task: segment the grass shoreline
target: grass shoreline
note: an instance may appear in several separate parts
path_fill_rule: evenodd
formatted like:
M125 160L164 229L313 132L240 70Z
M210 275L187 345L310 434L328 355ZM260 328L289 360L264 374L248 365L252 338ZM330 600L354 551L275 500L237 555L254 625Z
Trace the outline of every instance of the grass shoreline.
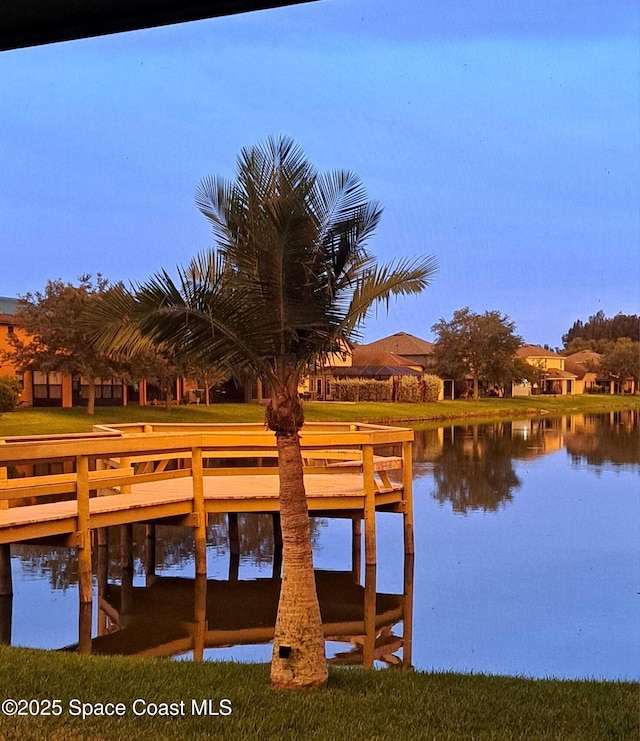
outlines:
M532 397L509 399L454 400L429 403L402 404L367 402L353 403L329 402L307 402L304 406L306 421L366 422L394 424L405 423L436 423L469 419L473 421L508 419L546 415L553 416L586 413L596 414L630 410L640 410L640 396L586 396ZM215 404L208 407L195 405L178 405L168 411L161 407L97 407L95 415L89 417L84 409L36 408L23 409L0 415L0 436L89 432L94 424L137 422L212 423L263 422L265 408L256 404Z
M535 679L444 673L331 669L327 687L308 692L286 692L269 689L267 664L195 663L121 657L90 657L0 646L0 699L60 700L61 715L13 717L0 713L0 734L5 739L149 739L217 738L306 739L348 738L363 739L543 739L634 739L638 737L638 683ZM97 703L120 702L124 708L124 717L73 716L74 699L94 709ZM134 713L135 700L137 712L154 703L173 704L176 715L166 717ZM222 698L230 700L232 711L229 715L204 715L197 712L205 699L212 701L212 710L220 710Z

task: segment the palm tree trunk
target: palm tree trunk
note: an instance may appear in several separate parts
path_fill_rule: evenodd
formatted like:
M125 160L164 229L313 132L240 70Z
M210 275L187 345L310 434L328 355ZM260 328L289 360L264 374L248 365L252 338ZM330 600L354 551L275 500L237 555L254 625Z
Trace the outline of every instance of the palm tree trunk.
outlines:
M288 689L316 687L325 683L328 675L320 611L317 598L311 547L308 511L303 478L303 470L299 436L296 432L276 433L279 467L280 489L280 510L283 545L283 574L275 633L271 669L271 682L274 687Z

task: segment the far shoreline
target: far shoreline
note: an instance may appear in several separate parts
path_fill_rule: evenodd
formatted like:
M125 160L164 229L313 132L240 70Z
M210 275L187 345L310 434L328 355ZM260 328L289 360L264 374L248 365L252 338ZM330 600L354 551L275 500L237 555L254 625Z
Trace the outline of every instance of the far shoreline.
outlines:
M545 416L558 416L578 414L603 414L640 409L640 396L581 395L577 396L548 396L501 399L492 397L478 400L452 400L429 403L329 402L304 402L306 422L353 422L398 425L457 423L467 420L474 422L507 420ZM90 432L95 424L118 424L138 422L152 423L263 423L264 407L258 404L232 403L209 405L174 405L169 411L162 406L97 407L95 415L87 415L85 408L25 408L0 415L0 438L15 436L76 433Z

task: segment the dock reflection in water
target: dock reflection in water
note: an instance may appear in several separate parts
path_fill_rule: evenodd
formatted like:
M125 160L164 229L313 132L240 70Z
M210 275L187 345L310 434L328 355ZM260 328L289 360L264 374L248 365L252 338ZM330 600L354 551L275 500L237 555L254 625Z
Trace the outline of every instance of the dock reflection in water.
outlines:
M238 579L239 557L231 556L228 580L156 575L148 571L151 560L147 558L145 584L134 585L133 543L124 527L113 531L115 543L122 551L122 568L117 568L120 583L109 582L110 557L106 543L97 547L97 602L79 605L77 643L63 649L87 654L148 656L204 659L206 650L238 646L256 646L270 643L273 639L281 581L281 553L275 548L271 578ZM358 537L353 539L354 560L351 571L316 570L315 575L325 638L329 644L346 644L343 650L328 652L330 663L344 665L410 667L413 596L413 556L405 557L403 594L376 593L376 566L368 566L361 572ZM4 597L0 603L0 641L11 644L12 597Z

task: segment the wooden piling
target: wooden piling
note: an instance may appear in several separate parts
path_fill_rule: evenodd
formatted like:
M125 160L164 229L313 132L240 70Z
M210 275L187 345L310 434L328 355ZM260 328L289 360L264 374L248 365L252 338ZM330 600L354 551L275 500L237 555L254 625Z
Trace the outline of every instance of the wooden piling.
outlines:
M120 557L121 567L123 572L128 571L133 572L134 566L133 543L133 525L129 523L120 526Z
M362 560L361 537L361 519L358 517L353 517L351 521L352 527L352 570L354 581L358 584L360 584L361 578L361 564Z
M206 536L207 524L204 500L203 460L201 448L193 448L191 461L192 469L193 493L193 511L195 518L194 536L195 542L195 573L198 575L206 575L207 571L206 564Z
M0 547L0 597L10 597L13 593L12 582L11 559L10 544L2 544Z
M404 562L403 614L403 668L409 669L413 669L412 660L413 615L413 596L414 574L414 554L406 554Z
M231 555L239 555L240 551L240 543L238 521L238 513L228 513L228 526L229 548Z
M365 564L368 566L375 565L377 561L376 554L376 527L374 465L374 460L373 445L369 444L363 444L363 467L364 503L365 543Z
M206 575L198 574L195 579L194 588L194 623L193 646L193 660L199 662L203 660L206 634L206 614L207 582Z
M92 651L92 602L84 602L79 605L78 641L78 651L80 654L89 655Z
M0 596L0 644L11 645L12 635L12 618L13 596Z
M376 627L376 568L375 564L367 564L365 568L364 619L363 667L370 670L373 666L375 655Z
M274 541L274 547L282 547L283 543L282 535L281 522L281 517L279 512L272 514L273 531Z
M156 572L156 525L152 524L147 524L145 527L145 571L147 583L148 584L152 582Z
M404 546L405 554L414 554L414 529L413 508L412 485L413 480L412 465L412 449L413 445L412 441L407 441L402 443L403 457L403 513L404 535Z
M81 603L91 603L93 596L93 586L91 552L91 538L89 526L89 461L87 455L76 456L77 500L77 530L76 535L78 564L79 597Z

